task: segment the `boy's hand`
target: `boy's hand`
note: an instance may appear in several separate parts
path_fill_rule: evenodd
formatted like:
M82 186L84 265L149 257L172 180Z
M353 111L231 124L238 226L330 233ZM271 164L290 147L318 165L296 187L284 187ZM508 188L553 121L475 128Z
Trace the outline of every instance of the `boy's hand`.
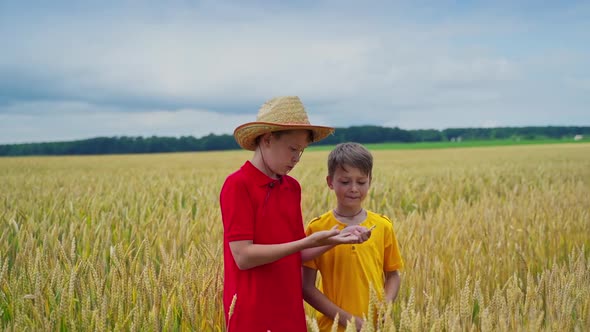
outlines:
M359 236L352 232L346 232L338 230L338 226L336 225L329 230L316 232L308 236L309 240L314 242L316 246L330 245L345 244L349 244L360 243Z
M366 241L370 238L371 234L371 231L377 226L375 225L367 229L366 227L358 225L350 225L352 226L348 226L341 230L341 233L350 233L354 235L358 238L358 242L356 243L362 243Z
M349 325L354 324L355 328L355 331L361 331L363 327L365 321L361 318L356 316L350 316L352 317L348 320L339 320L339 325L345 328L348 330Z
M355 317L355 321L356 329L357 331L361 331L364 324L364 320L358 317Z

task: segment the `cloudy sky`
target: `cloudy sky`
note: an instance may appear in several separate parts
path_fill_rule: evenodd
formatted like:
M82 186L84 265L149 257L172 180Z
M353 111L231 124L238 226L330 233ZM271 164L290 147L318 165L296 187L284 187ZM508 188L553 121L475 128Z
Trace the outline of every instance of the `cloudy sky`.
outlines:
M368 124L414 129L461 127L590 125L590 2L554 1L445 1L280 1L108 1L4 1L0 1L0 143L59 141L104 136L175 136L231 133L238 124L254 120L261 103L276 95L299 95L303 101L313 123L343 127Z

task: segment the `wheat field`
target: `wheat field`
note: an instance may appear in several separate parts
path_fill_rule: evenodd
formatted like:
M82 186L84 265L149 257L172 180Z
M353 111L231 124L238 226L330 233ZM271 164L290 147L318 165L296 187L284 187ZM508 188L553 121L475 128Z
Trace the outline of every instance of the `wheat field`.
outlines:
M222 227L218 202L219 190L226 176L251 156L247 151L170 154L69 157L0 158L0 327L7 331L223 331L222 286ZM406 267L402 272L402 287L394 306L380 305L376 299L374 311L382 317L377 326L366 324L364 331L590 331L590 144L574 144L407 151L374 151L375 163L373 184L364 207L392 217ZM336 200L325 184L327 150L305 152L301 162L291 174L299 180L303 189L302 208L305 222L333 207ZM314 312L307 306L309 331L315 331Z

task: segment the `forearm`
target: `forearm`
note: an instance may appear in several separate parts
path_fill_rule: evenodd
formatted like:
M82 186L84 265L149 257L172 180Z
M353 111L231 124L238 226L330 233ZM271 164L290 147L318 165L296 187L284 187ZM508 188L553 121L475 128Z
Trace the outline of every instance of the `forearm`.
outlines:
M384 285L384 298L386 302L394 302L397 297L400 288L401 282L401 277L398 271L392 271L386 273L386 277Z
M302 250L302 261L305 262L312 260L317 257L334 247L334 245L324 245L326 246L307 248Z
M250 241L241 241L231 242L230 245L235 262L241 270L245 270L277 261L282 258L300 251L308 247L309 246L307 238L302 238L302 239L290 242L278 244L254 244Z
M347 323L353 316L351 314L339 307L331 301L321 292L315 287L304 287L303 293L304 295L304 300L314 308L326 316L334 319L338 313L339 319L338 323L342 326L346 327ZM357 316L355 319L359 319Z
M330 231L321 231L309 236L317 236L318 233L331 234L335 235L328 241L332 242L327 244L311 245L302 251L302 261L304 262L312 260L339 244L349 243L361 243L365 241L369 238L371 233L365 227L356 225L354 226L346 226L341 232L337 230L338 226L334 226Z

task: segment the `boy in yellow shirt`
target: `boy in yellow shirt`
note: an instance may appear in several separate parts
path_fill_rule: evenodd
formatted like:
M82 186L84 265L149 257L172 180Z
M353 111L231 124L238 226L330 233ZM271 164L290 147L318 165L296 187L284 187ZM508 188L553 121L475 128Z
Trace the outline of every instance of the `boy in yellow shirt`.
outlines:
M303 291L305 301L318 311L318 325L321 331L330 331L337 313L339 318L339 331L345 331L347 322L354 318L357 329L360 330L368 313L370 288L373 287L382 300L394 301L400 288L401 278L398 272L404 265L398 246L392 223L387 217L364 209L361 204L366 197L371 184L373 160L371 153L359 143L343 143L336 146L329 154L327 184L337 197L336 207L311 221L306 230L307 235L324 230L328 230L337 225L339 229L354 225L363 226L371 230L370 238L362 244L346 244L337 246L312 260L304 263L303 274ZM321 292L316 286L317 271L321 273Z

